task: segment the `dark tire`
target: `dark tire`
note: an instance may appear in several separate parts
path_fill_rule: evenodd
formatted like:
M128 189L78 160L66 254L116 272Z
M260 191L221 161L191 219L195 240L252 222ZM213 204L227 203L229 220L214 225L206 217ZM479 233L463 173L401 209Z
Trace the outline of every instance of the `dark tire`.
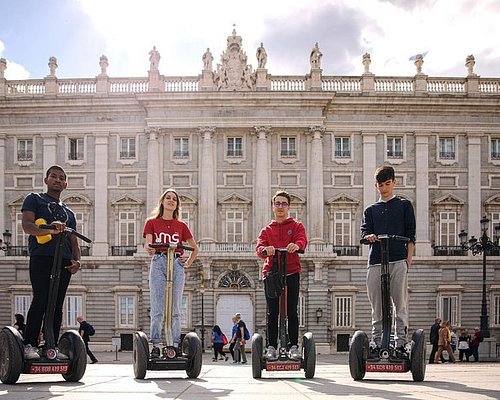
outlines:
M310 379L314 377L316 364L316 349L314 340L313 336L311 332L304 333L302 340L303 356L304 362L305 378Z
M364 378L366 371L366 361L368 356L369 346L369 341L367 335L362 331L356 331L353 336L349 352L349 366L351 375L354 380L361 380Z
M422 329L419 329L413 333L412 339L413 343L411 353L411 370L413 379L415 382L419 382L423 381L425 377L426 365L426 353L425 334Z
M263 338L259 333L255 333L252 338L252 373L254 379L259 379L262 377L263 361Z
M15 384L19 378L21 371L22 373L24 362L24 349L22 337L16 329L12 327L4 327L0 333L0 379L3 384Z
M189 358L187 369L186 367L186 372L189 378L197 378L201 372L202 364L202 349L201 342L197 334L193 332L189 332L184 338L182 345L182 351Z
M149 354L149 348L148 341L147 337L144 332L139 331L134 333L133 338L133 363L134 375L136 379L144 379L146 374L148 364Z
M75 330L69 330L64 332L59 341L58 346L61 352L69 356L69 365L68 372L62 375L67 382L79 382L85 373L87 364L87 357L85 344L79 333Z

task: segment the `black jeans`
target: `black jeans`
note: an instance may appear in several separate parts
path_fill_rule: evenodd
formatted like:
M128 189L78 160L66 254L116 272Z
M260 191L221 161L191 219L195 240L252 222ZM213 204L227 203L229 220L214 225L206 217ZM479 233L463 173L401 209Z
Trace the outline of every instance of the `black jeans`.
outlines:
M38 346L40 333L47 306L49 294L50 276L54 258L45 256L31 256L29 266L30 279L33 293L33 297L27 317L24 343L34 346ZM71 277L71 273L63 267L71 264L70 260L63 260L63 265L61 270L58 295L56 302L54 321L54 337L56 344L58 340L62 319L62 309L66 293Z
M300 273L286 276L286 296L287 302L286 306L288 323L288 338L291 345L298 345L298 337L299 325L297 309L299 296ZM266 300L268 309L267 320L267 345L277 348L279 313L279 298L268 298L266 295ZM281 343L281 346L286 346L286 343Z
M89 341L84 341L86 349L86 352L87 354L90 358L93 363L96 363L98 361L94 354L92 352L89 347Z

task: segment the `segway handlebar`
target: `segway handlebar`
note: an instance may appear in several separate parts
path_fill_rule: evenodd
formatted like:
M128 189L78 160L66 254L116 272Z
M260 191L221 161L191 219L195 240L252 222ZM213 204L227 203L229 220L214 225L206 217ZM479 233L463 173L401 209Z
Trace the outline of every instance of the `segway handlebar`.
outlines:
M82 234L71 228L65 226L64 231L64 232L72 234L76 236L82 240L88 243L92 243L92 240L88 238ZM38 227L42 229L56 229L56 225L46 224L42 224L38 226Z
M181 249L189 251L194 251L194 248L192 247L181 244L160 243L151 243L147 245L151 248L158 249L172 248Z
M275 251L278 252L288 252L286 248L275 248ZM305 250L302 249L299 249L294 253L303 254L305 253ZM267 253L264 249L262 253L265 257L267 254Z
M408 242L410 241L410 238L402 236L397 235L379 234L381 235L377 235L377 237L378 241L386 239L391 240L395 240L399 241ZM373 243L364 238L363 237L360 241L361 245L362 244L368 245Z

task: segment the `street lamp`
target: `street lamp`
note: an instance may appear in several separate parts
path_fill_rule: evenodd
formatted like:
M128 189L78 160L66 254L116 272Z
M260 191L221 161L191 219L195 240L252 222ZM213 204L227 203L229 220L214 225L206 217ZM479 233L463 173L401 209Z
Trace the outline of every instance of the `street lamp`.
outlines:
M204 314L204 301L205 283L204 276L203 265L201 266L200 275L200 284L199 291L201 295L201 337L202 353L204 353L205 349L205 335Z
M9 250L11 243L12 234L10 233L8 229L6 229L4 233L3 231L3 239L4 240L0 239L0 250L3 251L7 252Z
M462 249L467 251L470 250L473 255L479 254L483 254L483 269L482 292L482 300L480 322L480 327L483 337L490 337L487 308L486 285L486 257L488 252L494 250L498 250L499 248L500 225L495 226L495 234L493 242L490 239L487 233L490 220L485 215L480 221L482 234L479 240L473 236L468 240L467 239L468 233L463 229L459 234L460 242Z

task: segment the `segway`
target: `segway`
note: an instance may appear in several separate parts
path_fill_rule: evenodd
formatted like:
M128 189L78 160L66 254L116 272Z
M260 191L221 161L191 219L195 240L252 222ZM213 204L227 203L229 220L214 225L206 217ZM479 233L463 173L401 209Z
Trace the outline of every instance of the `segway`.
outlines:
M173 277L174 257L176 249L181 249L193 251L193 247L185 246L181 244L174 245L166 243L156 243L149 246L165 253L166 259L165 311L164 326L166 341L159 358L151 358L150 355L148 339L145 333L141 331L135 332L133 338L133 362L134 374L136 379L144 379L147 371L148 370L162 371L167 370L185 370L189 378L197 378L201 372L202 362L202 350L201 341L195 332L189 332L184 338L181 345L181 353L177 352L173 345L172 326L173 298Z
M69 357L65 360L58 360L53 325L57 297L58 295L64 244L68 235L74 235L86 242L91 244L91 240L67 226L62 233L57 235L57 239L53 265L51 270L48 300L44 320L44 335L45 343L39 351L41 359L35 360L24 360L24 347L22 335L12 326L5 326L0 333L0 380L5 384L12 384L16 383L21 373L30 374L49 374L60 373L66 381L77 382L82 378L86 370L86 348L83 340L77 330L69 330L63 333L58 343L59 351ZM43 229L54 229L53 225L39 225Z
M393 338L391 341L392 311L392 303L390 295L389 250L389 240L396 240L409 242L409 238L400 235L378 235L381 248L381 280L382 302L382 340L380 348L370 348L369 340L367 334L360 330L356 331L353 336L349 352L349 364L351 376L355 380L362 380L367 372L388 372L403 373L411 371L413 380L419 382L424 380L426 365L426 351L424 330L419 329L414 332L410 343L411 349L398 349ZM361 244L371 244L367 239L362 239Z
M311 332L305 333L302 338L302 354L301 359L297 360L289 358L287 346L288 345L287 324L286 293L286 256L288 252L286 248L275 249L274 257L278 257L279 269L281 273L282 286L284 289L279 298L279 335L278 356L277 360L267 360L264 356L263 336L255 332L252 338L252 371L254 380L262 378L262 370L271 371L295 371L304 370L306 378L313 378L315 373L316 361L316 351L314 339ZM305 250L298 250L297 253L303 254Z

